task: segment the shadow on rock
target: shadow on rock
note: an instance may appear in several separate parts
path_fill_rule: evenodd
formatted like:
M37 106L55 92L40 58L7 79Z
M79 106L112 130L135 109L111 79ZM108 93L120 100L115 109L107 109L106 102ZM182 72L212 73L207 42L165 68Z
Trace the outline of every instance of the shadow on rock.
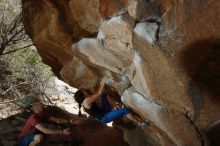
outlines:
M208 130L207 134L210 144L210 146L220 146L220 140L219 142L220 136L219 132L220 134L220 124L218 124L214 126Z
M92 146L90 145L99 146L130 146L124 141L123 134L123 133L115 129L116 128L108 127L106 126L101 124L97 121L92 119L86 118L87 119L82 119L80 120L80 124L77 126L71 126L70 128L72 135L73 138L77 140L80 146Z
M195 109L195 111L199 111L199 110L203 104L204 99L204 95L208 96L209 97L211 101L215 102L220 103L220 89L219 91L220 83L220 39L206 39L204 40L196 41L185 48L181 53L181 63L189 78L190 78L189 93L191 94L193 102Z

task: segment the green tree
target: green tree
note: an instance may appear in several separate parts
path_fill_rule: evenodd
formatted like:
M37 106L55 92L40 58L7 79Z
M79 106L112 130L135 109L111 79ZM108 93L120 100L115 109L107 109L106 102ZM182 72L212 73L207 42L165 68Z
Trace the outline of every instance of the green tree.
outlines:
M24 96L29 95L45 97L45 91L48 85L50 79L53 75L50 68L44 64L43 64L39 55L38 55L36 50L31 48L29 49L22 50L14 53L9 54L3 57L1 57L0 62L1 66L0 67L2 68L0 72L0 90L1 90L0 94L3 98L18 99L23 97Z
M25 32L24 27L21 21L21 15L19 10L14 11L15 4L12 2L18 2L18 0L0 0L0 103L8 103L8 101L15 101L23 97L28 95L32 95L38 97L43 97L43 99L47 97L45 93L49 80L53 75L49 67L42 63L41 58L38 54L31 41Z
M1 0L3 1L0 1L0 56L14 52L18 51L19 50L24 49L32 45L32 44L28 36L25 32L23 24L21 20L21 14L19 10L16 14L16 12L14 12L14 8L5 1ZM4 51L8 48L10 48L10 51L6 52Z

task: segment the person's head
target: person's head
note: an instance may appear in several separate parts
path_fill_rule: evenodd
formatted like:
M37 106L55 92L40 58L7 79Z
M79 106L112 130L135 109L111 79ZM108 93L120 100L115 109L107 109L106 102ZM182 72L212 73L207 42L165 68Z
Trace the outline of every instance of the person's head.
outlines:
M75 101L80 104L82 103L85 97L85 96L82 90L77 90L79 91L75 92L74 97Z
M75 101L79 104L79 111L78 116L81 116L81 109L82 103L84 100L85 96L82 90L77 90L79 91L75 92L74 97Z
M38 114L42 113L42 112L44 109L44 104L42 102L38 101L37 101L35 102L34 102L32 106L32 111L33 109L34 113Z

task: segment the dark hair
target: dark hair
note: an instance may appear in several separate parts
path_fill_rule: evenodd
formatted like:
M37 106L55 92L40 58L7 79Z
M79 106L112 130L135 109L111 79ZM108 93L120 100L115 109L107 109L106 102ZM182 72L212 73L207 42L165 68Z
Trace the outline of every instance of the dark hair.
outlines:
M84 99L85 96L81 90L77 90L79 91L75 92L74 97L75 101L79 104L79 109L78 116L82 116L81 113L81 109L82 103Z

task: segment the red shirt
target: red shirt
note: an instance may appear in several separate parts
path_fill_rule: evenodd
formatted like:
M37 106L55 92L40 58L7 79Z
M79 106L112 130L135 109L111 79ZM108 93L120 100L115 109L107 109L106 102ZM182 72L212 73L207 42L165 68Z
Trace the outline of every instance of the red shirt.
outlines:
M24 126L22 131L19 136L19 140L20 140L26 136L34 134L37 132L37 129L34 127L38 124L44 122L50 118L50 117L47 113L43 112L43 113L39 115L35 114L33 114L29 117Z

